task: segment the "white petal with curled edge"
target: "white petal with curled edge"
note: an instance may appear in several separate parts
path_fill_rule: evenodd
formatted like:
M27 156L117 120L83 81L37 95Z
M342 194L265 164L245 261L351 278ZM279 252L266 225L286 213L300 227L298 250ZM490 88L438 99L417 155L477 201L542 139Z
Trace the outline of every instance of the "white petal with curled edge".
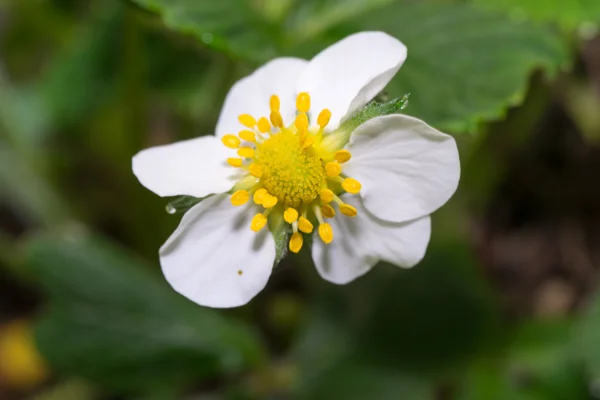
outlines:
M333 113L327 129L329 131L335 129L344 118L362 107L382 90L397 72L406 59L407 49L400 41L382 32L361 32L347 37L324 50L313 58L300 77L298 84L298 92L309 92L311 99L311 108L314 122L320 110L327 108Z
M352 133L348 147L352 155L351 160L344 165L343 173L358 180L362 185L361 194L365 207L373 214L382 219L395 222L401 222L415 219L430 214L447 202L456 190L460 176L460 164L458 151L453 137L440 132L418 119L400 114L374 118L360 126Z
M330 244L326 244L315 237L313 242L312 255L319 274L327 281L337 284L346 284L368 272L378 261L385 261L407 269L417 264L424 256L430 237L431 228L429 215L414 221L399 223L393 223L381 220L369 213L364 207L358 197L346 194L341 197L343 201L355 207L358 212L357 217L348 217L340 213L328 221L333 226L334 238Z
M166 145L154 147L141 151L132 158L132 168L135 175L144 187L163 197L181 195L203 197L213 193L221 193L231 189L239 172L234 168L227 164L226 159L232 156L232 150L226 148L219 139L211 135Z
M217 138L229 133L236 134L243 129L247 129L237 120L240 114L249 114L256 118L265 117L269 120L270 112L270 97L275 94L280 98L281 106L280 110L285 124L288 125L293 122L295 115L296 85L299 76L309 62L296 58L278 58L269 62L250 75L237 82L231 89L226 97L216 128Z
M275 243L272 235L265 228L257 234L250 229L253 205L234 207L230 202L230 197L225 194L211 196L195 206L184 215L178 228L160 249L160 260L163 272L167 280L177 292L200 305L218 308L240 307L248 302L265 287L271 273L275 258Z

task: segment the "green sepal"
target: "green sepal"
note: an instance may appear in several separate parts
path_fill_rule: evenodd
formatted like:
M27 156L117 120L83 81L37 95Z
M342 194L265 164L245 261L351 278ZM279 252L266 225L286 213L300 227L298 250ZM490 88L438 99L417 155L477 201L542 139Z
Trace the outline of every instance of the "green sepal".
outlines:
M191 196L179 196L167 204L165 208L168 214L173 214L184 213L200 202L207 197L202 198L198 198Z
M282 259L287 255L288 251L288 244L290 236L290 227L283 218L283 212L272 212L269 217L269 229L275 241L276 249L276 254L275 259L274 266L277 266Z

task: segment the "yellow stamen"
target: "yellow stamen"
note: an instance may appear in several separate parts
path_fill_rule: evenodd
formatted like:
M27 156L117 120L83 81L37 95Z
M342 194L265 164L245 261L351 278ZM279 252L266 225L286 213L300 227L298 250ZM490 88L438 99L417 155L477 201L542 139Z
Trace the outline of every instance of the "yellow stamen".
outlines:
M241 147L237 152L238 155L243 158L252 158L254 155L254 149L249 147Z
M315 137L313 136L307 136L304 140L302 144L302 148L305 149L309 147L314 143L315 139Z
M241 142L239 138L231 134L227 134L221 138L222 142L225 146L229 148L234 149L239 147Z
M241 114L238 118L239 122L245 126L249 128L253 128L256 124L257 123L255 119L255 118L248 114Z
M317 119L317 122L321 129L322 129L329 123L331 116L331 111L327 109L323 109L320 113Z
M253 196L253 200L256 204L261 205L262 205L266 198L269 194L267 190L264 188L260 188L255 192Z
M338 207L340 208L340 212L345 215L350 217L354 217L357 215L357 211L356 208L348 204L342 204Z
M281 114L280 115L279 111L272 111L270 114L270 120L273 126L280 128L284 127L283 126L283 122Z
M326 218L332 218L336 215L335 211L331 205L327 204L323 204L321 207L322 215Z
M330 189L325 188L321 190L320 195L321 200L326 203L333 201L335 195L334 194Z
M327 176L331 177L335 177L339 175L341 173L342 169L339 163L335 162L330 162L325 165L325 169Z
M258 130L262 133L266 133L270 131L271 127L271 126L268 119L264 117L261 117L258 122Z
M254 163L249 166L249 171L253 176L260 179L263 173L262 168L260 164L259 164Z
M239 206L243 205L248 202L250 198L250 194L245 190L239 190L235 192L234 192L231 197L231 203L235 206Z
M274 207L277 203L278 201L277 197L268 194L263 201L262 205L266 208L270 208Z
M296 232L292 234L292 235L289 242L289 247L290 251L294 253L298 253L301 249L303 244L303 236L300 232Z
M259 231L265 226L267 222L267 218L264 214L260 213L257 213L253 218L251 222L251 230L255 232Z
M340 150L335 153L334 158L339 164L344 163L350 160L351 158L351 153L347 150Z
M276 95L272 95L270 98L270 107L271 111L279 111L280 107L280 100L278 96Z
M306 114L298 114L296 117L295 121L295 125L297 129L301 131L305 131L308 127L308 118Z
M307 92L302 92L298 94L296 101L296 108L301 112L305 113L309 111L310 107L310 96Z
M354 194L356 194L360 192L362 186L361 185L358 181L352 178L346 178L342 183L342 185L343 189L349 193Z
M254 132L248 130L244 130L239 132L239 137L245 141L254 142L256 141L256 136Z
M313 225L308 219L303 216L301 216L298 221L298 224L299 230L305 233L310 234L313 230Z
M320 237L323 242L327 244L331 243L333 239L333 230L330 224L326 223L322 223L319 225L318 232Z
M293 208L289 207L291 208L287 208L284 213L284 219L288 224L292 224L294 222L298 219L298 211Z
M243 163L243 160L240 158L228 158L227 161L228 164L234 167L241 167Z

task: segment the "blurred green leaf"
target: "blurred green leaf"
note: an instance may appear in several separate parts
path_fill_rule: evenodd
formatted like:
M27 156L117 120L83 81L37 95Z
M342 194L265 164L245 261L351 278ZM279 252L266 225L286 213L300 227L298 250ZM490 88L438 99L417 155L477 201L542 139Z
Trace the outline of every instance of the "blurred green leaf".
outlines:
M42 237L34 238L29 247L30 267L50 296L50 307L42 317L36 329L36 338L42 354L59 372L85 377L112 388L145 389L188 383L194 379L210 377L220 373L234 373L261 360L262 349L256 337L245 326L221 316L214 311L197 306L174 292L167 283L156 280L145 271L147 267L142 262L102 239L74 233L70 238Z
M596 0L529 0L525 1L519 0L474 0L474 3L488 9L500 10L509 13L510 16L516 19L530 18L537 21L552 22L556 22L567 28L577 28L581 23L588 22L596 23L600 22L600 3Z

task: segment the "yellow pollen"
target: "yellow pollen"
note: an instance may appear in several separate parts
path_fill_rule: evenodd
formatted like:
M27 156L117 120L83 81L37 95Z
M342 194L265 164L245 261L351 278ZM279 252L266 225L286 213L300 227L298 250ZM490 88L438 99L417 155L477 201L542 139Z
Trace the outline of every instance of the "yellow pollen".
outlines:
M279 111L280 107L280 100L278 96L276 95L272 95L270 98L270 107L271 111Z
M255 192L253 196L253 200L256 204L261 205L262 205L266 198L269 194L267 190L263 188L260 188Z
M310 234L313 230L313 224L306 218L302 216L301 216L298 221L298 226L299 230L305 233Z
M335 177L339 175L341 173L342 169L339 163L335 162L330 162L325 165L325 169L327 176L331 177Z
M313 136L307 136L304 140L302 144L302 148L305 149L309 147L314 143L315 139L315 137Z
M339 164L344 163L350 160L351 158L351 153L347 150L340 150L335 153L334 158Z
M340 208L340 212L345 215L350 217L354 217L357 215L357 211L356 208L350 205L346 204L342 204L338 207Z
M244 130L239 132L239 137L245 141L254 142L256 141L256 136L254 132L248 130Z
M297 232L296 232L292 234L292 235L289 242L289 247L290 251L294 253L298 253L301 249L303 244L303 237L301 233Z
M334 194L330 189L325 188L321 190L320 195L321 200L326 203L333 201L335 195Z
M360 192L362 186L361 185L358 181L352 178L347 178L342 182L342 186L345 191L352 194L356 194Z
M295 121L295 125L298 130L305 131L308 127L308 118L306 114L301 113L297 115Z
M239 147L241 142L239 138L231 134L227 134L221 138L222 142L225 146L229 148L234 149Z
M258 164L254 163L249 166L249 171L254 177L259 178L262 176L262 167Z
M292 224L294 222L298 219L298 213L296 209L289 207L291 208L287 208L284 213L284 219L288 224Z
M309 94L305 92L302 92L298 94L296 101L296 108L301 112L305 113L309 111L310 107L310 98Z
M265 226L267 222L267 218L264 214L260 213L257 213L253 218L251 222L251 230L255 232L259 231Z
M254 149L249 147L241 147L237 152L238 155L243 158L252 158L254 155Z
M328 244L332 242L333 238L333 230L330 224L326 223L321 223L318 228L318 232L321 239L324 243Z
M298 208L303 204L308 204L317 198L322 188L327 186L322 160L313 152L303 149L297 135L289 130L284 131L274 134L264 142L258 145L256 162L262 166L261 184L270 194L274 196L286 207Z
M245 126L249 128L253 128L256 124L257 123L255 119L255 118L248 114L241 114L238 118L239 122Z
M250 194L245 190L239 190L235 192L234 192L231 197L231 203L235 206L240 206L246 203L247 203L250 198Z
M331 205L327 204L323 204L321 207L321 211L323 216L326 218L332 218L336 215L335 211Z
M258 130L262 133L266 133L270 131L271 127L271 126L268 119L264 117L261 117L258 122Z
M317 122L321 129L322 129L329 123L331 116L331 111L327 109L323 109L319 114L317 120Z
M274 207L277 203L278 201L277 197L273 196L269 194L270 195L265 196L265 198L263 201L262 205L266 208L270 208Z
M279 111L272 111L270 115L270 120L273 126L280 128L284 127L283 126L283 122L281 114L280 115Z
M243 163L243 160L240 158L228 158L227 160L228 164L234 167L241 167Z

